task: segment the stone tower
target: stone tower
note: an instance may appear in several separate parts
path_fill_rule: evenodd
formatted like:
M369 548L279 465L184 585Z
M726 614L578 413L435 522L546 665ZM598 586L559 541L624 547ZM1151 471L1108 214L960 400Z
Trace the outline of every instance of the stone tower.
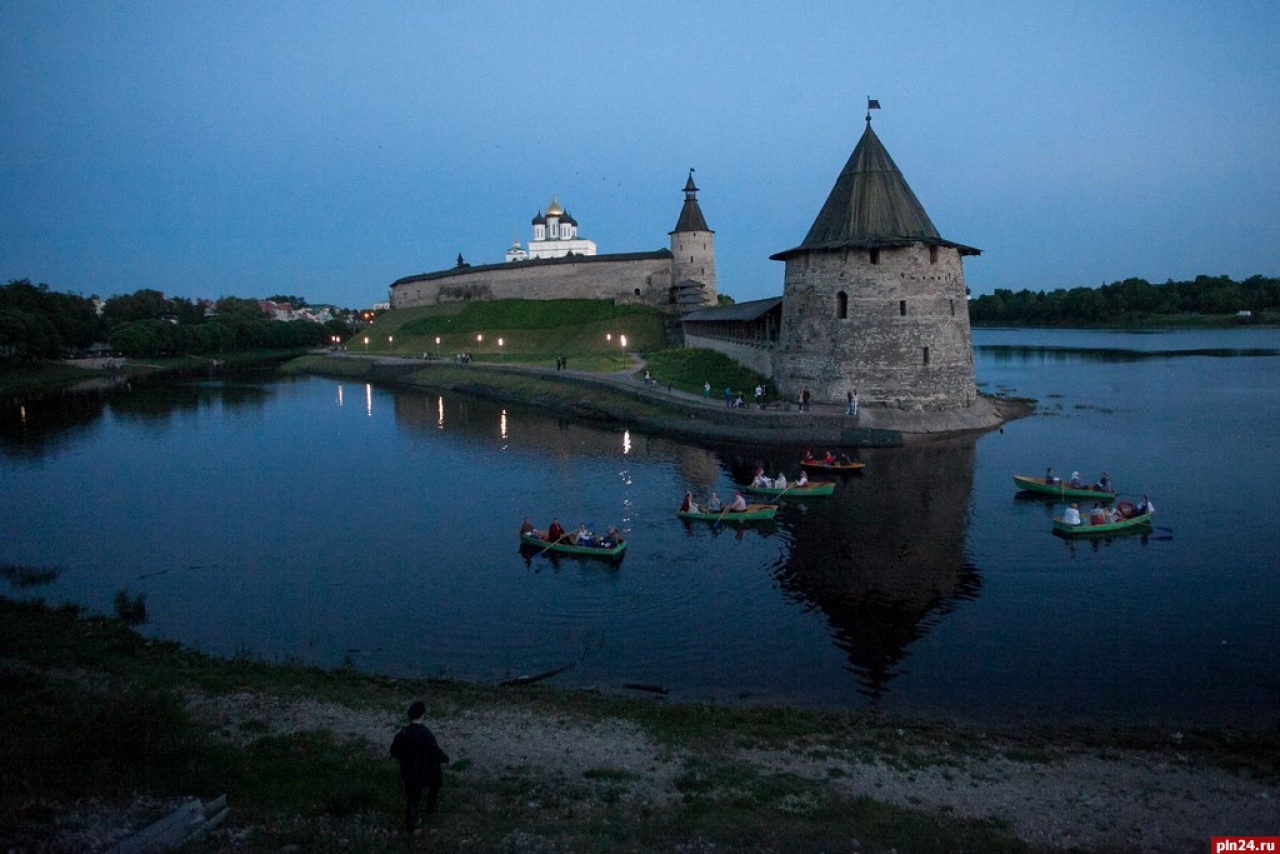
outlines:
M698 189L694 183L691 170L684 189L685 198L680 216L675 228L670 234L672 258L672 302L678 305L681 313L714 306L717 302L714 241L714 233L708 226L698 203L696 194Z
M848 389L857 389L862 403L914 409L952 409L970 406L976 398L972 345L962 258L980 251L942 238L871 127L869 112L866 128L802 244L770 257L785 262L783 305L773 377L782 394L793 397L807 384L818 402L844 403Z

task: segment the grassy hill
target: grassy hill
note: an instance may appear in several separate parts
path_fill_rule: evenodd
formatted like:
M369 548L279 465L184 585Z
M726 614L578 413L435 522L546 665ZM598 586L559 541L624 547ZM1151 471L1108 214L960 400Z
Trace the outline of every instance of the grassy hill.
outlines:
M553 364L557 357L566 356L578 363L581 357L592 357L593 369L608 369L597 360L614 361L619 369L629 361L624 352L653 352L666 346L662 315L655 308L615 304L612 300L497 300L493 301L455 303L395 310L382 314L369 329L360 332L346 343L350 352L411 356L433 353L448 359L458 353L469 353L474 360Z

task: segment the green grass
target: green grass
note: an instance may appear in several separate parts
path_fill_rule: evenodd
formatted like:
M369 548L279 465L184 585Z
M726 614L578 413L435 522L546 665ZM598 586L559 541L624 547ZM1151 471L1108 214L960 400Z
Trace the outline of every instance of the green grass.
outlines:
M647 352L665 347L664 319L655 308L615 304L612 300L497 300L399 309L381 314L373 325L347 341L348 352L421 357L423 353L437 354L447 359L458 353L470 353L474 359L553 366L556 357L567 356L572 367L595 370L580 360L586 357L617 355L623 365L621 340L626 337L626 352Z
M742 390L746 402L751 403L754 388L758 384L768 384L764 377L718 352L702 349L669 349L646 354L646 363L653 376L663 388L669 384L674 388L702 395L706 381L711 384L711 399L722 401L724 389L729 386L735 393Z

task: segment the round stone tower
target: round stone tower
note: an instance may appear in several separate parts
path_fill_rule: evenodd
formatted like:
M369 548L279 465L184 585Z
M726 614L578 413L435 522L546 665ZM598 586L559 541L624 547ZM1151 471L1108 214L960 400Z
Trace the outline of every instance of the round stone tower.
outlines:
M976 399L972 346L962 259L980 250L943 240L871 127L868 113L867 127L802 244L770 257L785 262L782 313L773 376L782 394L794 398L806 384L817 402L845 403L847 391L857 389L861 403L915 409L950 409L970 406Z
M683 313L714 306L717 300L714 243L714 232L708 227L697 200L697 188L693 181L691 168L684 190L685 198L677 225L670 235L672 258L672 300Z

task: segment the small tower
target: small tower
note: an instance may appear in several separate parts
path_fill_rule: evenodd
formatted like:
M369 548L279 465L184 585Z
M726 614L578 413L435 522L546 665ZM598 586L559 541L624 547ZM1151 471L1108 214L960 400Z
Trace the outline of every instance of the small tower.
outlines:
M707 225L697 199L697 188L692 177L691 168L684 190L685 198L680 216L675 228L670 234L672 258L672 301L684 313L716 305L717 300L714 243L714 233Z
M783 305L774 377L782 392L793 396L807 384L818 402L844 403L848 390L857 389L862 402L912 409L950 409L970 406L976 398L972 345L962 258L979 250L943 239L872 129L868 112L866 128L802 244L770 257L785 262Z

